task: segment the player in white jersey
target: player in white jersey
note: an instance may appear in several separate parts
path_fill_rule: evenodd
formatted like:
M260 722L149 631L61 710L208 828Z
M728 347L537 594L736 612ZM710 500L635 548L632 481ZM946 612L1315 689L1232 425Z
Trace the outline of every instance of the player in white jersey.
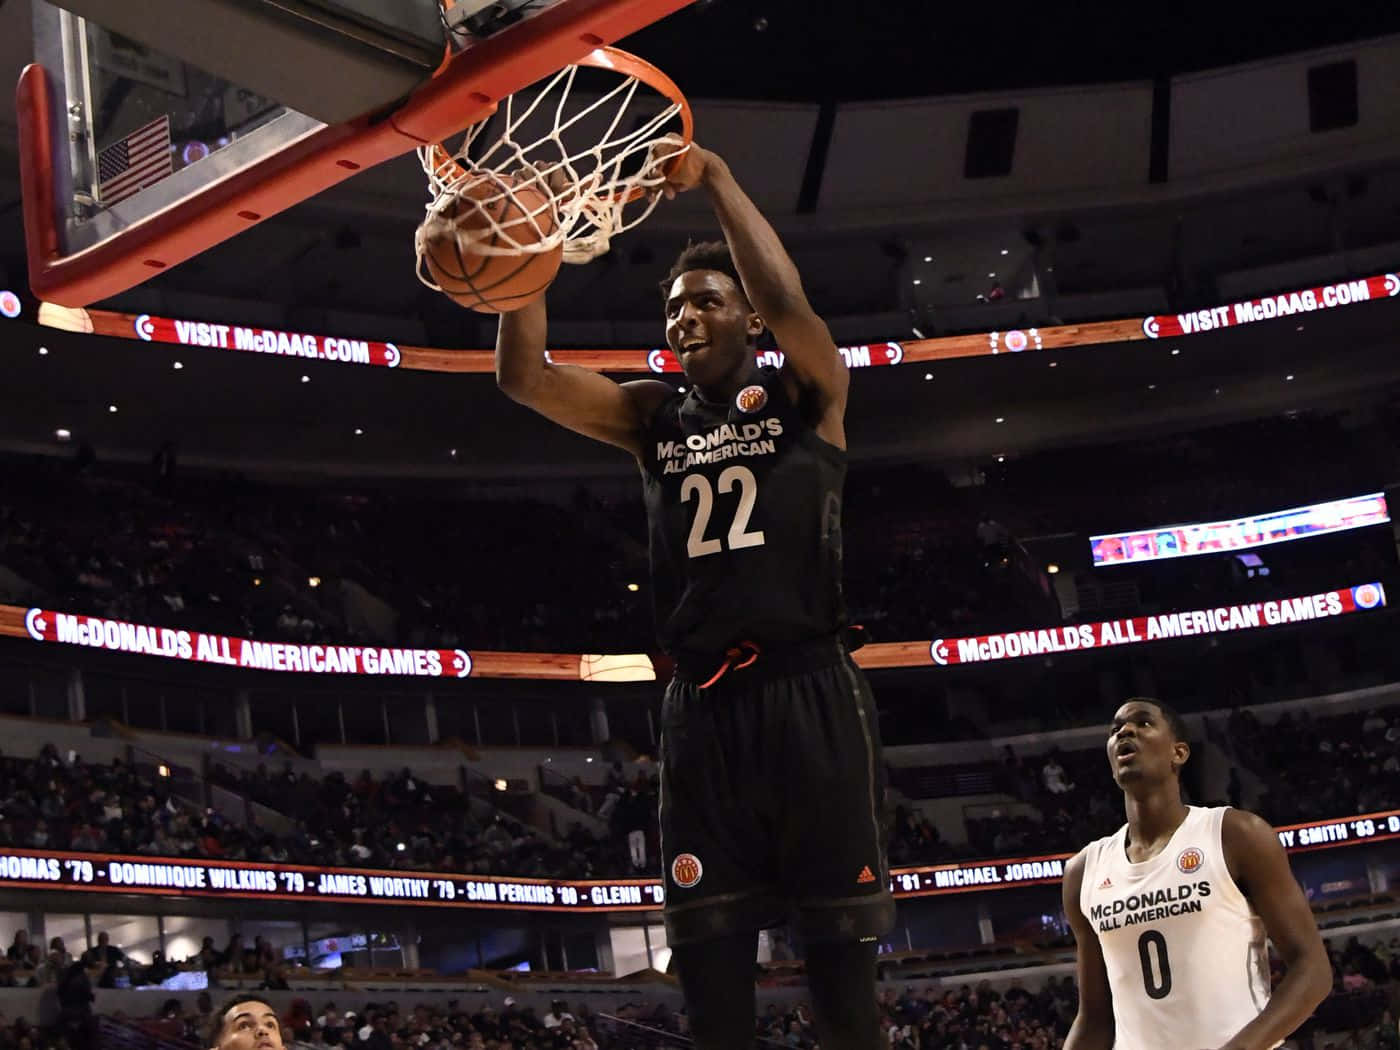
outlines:
M1332 988L1331 968L1314 920L1273 828L1257 816L1237 809L1188 807L1181 801L1180 770L1190 756L1184 723L1174 711L1154 699L1132 699L1117 710L1106 746L1112 775L1124 794L1127 822L1116 834L1091 843L1068 863L1063 884L1064 907L1078 944L1079 1009L1063 1050L1269 1050L1305 1021ZM1288 968L1285 978L1270 998L1266 935Z

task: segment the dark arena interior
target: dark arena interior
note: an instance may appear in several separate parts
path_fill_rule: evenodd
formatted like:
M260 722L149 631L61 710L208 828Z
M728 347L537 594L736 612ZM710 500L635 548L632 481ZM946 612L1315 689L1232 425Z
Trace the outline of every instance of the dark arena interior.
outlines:
M1367 3L1319 17L1163 8L1109 18L1067 6L829 5L786 0L475 0L115 3L0 2L0 78L22 86L0 114L0 881L0 1050L584 1050L775 1045L802 1050L1109 1050L1160 1007L1192 1019L1214 974L1206 876L1256 924L1253 1021L1211 1047L1400 1050L1400 528L1388 511L1400 481L1400 7ZM566 260L543 308L498 316L464 309L414 275L414 235L427 203L412 100L472 62L484 141L508 124L500 95L582 56L612 42L662 68L689 100L695 144L676 167L619 167L652 212L581 266ZM858 841L865 814L883 845L842 878L894 917L849 943L873 955L875 1017L861 970L857 1037L835 1022L807 878ZM685 968L693 909L732 869L777 910L745 912L754 948L724 978L755 994L753 1031L726 1043ZM781 696L821 642L850 673L866 733L838 731L836 765L857 779L802 795L823 745ZM781 846L675 846L672 786L757 784L716 802L720 827L759 825ZM321 186L261 176L342 128L404 135L395 152L335 161ZM819 511L762 499L800 464L845 475ZM1160 851L1176 884L1084 908ZM725 234L736 268L671 266L684 247ZM1218 823L1218 839L1153 838L1162 811ZM740 727L697 770L675 757L730 715ZM1115 909L1153 928L1131 943L1128 984L1114 965ZM765 315L720 376L721 335ZM549 183L549 228L562 227L578 193ZM487 150L473 141L448 166L473 178ZM507 187L535 177L522 155L498 168ZM1201 920L1192 952L1168 956L1175 932Z

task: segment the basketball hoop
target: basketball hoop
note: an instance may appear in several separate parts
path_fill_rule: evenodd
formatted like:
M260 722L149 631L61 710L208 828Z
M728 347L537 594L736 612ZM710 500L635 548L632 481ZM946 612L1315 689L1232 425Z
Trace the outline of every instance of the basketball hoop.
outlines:
M693 119L688 102L671 79L650 63L619 49L602 46L539 85L506 97L489 117L469 127L455 153L440 143L419 147L418 154L430 186L429 214L466 207L480 211L481 235L470 247L481 255L521 255L563 250L564 262L583 263L607 252L611 238L643 221L656 206L665 176L692 141ZM581 67L616 73L622 80L595 100L571 98ZM655 148L666 134L678 134L683 144L658 155ZM422 244L418 245L418 277L428 287L438 287L425 271ZM496 217L509 212L527 217L527 230L517 217L514 230ZM524 187L534 192L524 202L517 195ZM493 139L490 133L504 122Z

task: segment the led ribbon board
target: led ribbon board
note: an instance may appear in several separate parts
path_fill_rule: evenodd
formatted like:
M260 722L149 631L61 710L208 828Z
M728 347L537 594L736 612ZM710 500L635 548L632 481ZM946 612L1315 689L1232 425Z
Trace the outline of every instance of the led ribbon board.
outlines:
M894 342L875 342L838 348L845 364L851 369L930 362L965 357L1025 353L1167 338L1177 339L1231 327L1375 301L1400 295L1400 274L1385 274L1180 314L968 334ZM185 320L41 303L38 314L40 325L119 338L328 362L446 372L487 374L495 371L493 350L430 348L292 332L198 319ZM552 360L617 373L680 373L679 364L669 349L551 350ZM784 357L779 350L760 353L759 363L780 365Z
M289 673L455 679L493 677L582 681L639 681L656 679L649 655L479 651L267 642L39 609L0 606L0 636L26 637L35 641L252 670ZM870 669L979 663L1099 649L1192 636L1229 633L1331 618L1385 607L1386 597L1381 583L1368 583L1311 595L1147 616L961 638L869 644L852 655L860 666Z
M0 853L0 888L36 889L165 896L448 907L535 912L642 912L659 910L664 903L665 890L659 879L556 880L216 861L11 848ZM1070 852L1029 857L993 859L895 869L891 874L891 890L898 899L1058 883ZM1339 819L1291 825L1276 830L1281 843L1290 854L1400 838L1400 809Z
M1237 632L1331 618L1383 607L1386 603L1384 588L1377 582L1312 595L1074 625L1006 632L992 635L935 640L929 644L928 658L939 666L994 662L1004 660L1102 649L1177 638Z

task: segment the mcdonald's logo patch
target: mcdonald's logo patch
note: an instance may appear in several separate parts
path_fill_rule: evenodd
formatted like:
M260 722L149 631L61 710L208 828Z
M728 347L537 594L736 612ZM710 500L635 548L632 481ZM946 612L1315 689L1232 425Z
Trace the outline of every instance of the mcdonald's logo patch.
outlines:
M680 888L692 888L700 882L703 875L703 865L696 855L689 853L682 853L674 858L671 865L671 879Z
M1178 856L1177 861L1178 868L1181 872L1189 874L1194 872L1200 868L1204 859L1202 851L1194 847L1189 847L1181 852Z

